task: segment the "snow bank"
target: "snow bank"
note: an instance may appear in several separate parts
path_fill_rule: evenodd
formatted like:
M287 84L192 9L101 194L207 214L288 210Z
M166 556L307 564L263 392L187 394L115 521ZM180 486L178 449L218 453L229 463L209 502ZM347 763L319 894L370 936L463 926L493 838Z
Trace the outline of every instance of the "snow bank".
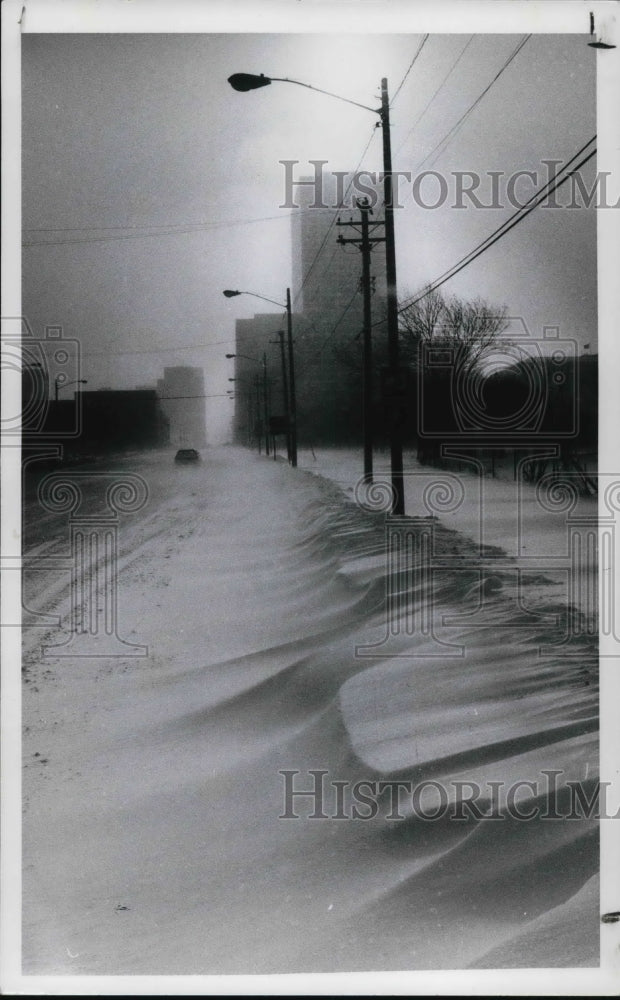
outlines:
M596 964L596 824L590 818L544 819L544 815L567 804L572 779L590 789L596 777L596 650L593 636L567 637L554 586L537 579L526 611L515 599L513 574L505 569L480 601L480 584L490 576L478 546L440 523L433 526L438 553L463 556L467 565L399 594L397 621L409 623L417 608L430 608L435 635L396 629L386 640L385 525L383 515L362 511L328 480L234 449L213 449L200 468L171 469L165 456L146 456L136 468L151 485L151 504L142 522L122 528L121 626L135 641L149 644L148 659L42 659L31 641L25 697L24 968L25 973L174 974L457 968L467 965ZM519 790L518 806L536 815L520 821L501 800L494 820L470 814L424 819L405 796L401 819L389 819L390 802L380 794L373 819L353 819L348 793L356 781L438 782L455 803L457 782L476 782L486 793L491 783L533 782ZM313 788L312 771L324 771L326 819L309 819L317 799L294 799L299 818L281 819L287 811L283 771L296 772L295 789ZM339 819L333 782L343 782L345 819ZM553 788L544 784L544 771L561 771ZM419 803L431 812L433 786Z

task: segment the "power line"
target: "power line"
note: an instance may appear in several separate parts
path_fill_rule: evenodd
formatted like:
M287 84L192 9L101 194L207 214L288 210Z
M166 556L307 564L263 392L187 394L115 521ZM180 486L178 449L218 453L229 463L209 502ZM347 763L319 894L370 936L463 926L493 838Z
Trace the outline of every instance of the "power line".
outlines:
M455 61L429 100L415 120L397 151L396 156L402 150L418 124L437 96L458 65L465 52L476 36L472 34Z
M389 107L393 107L395 101L409 75L423 48L429 37L428 32L423 38L419 45L417 50L404 76L394 94Z
M340 325L345 316L348 312L358 294L358 288L356 288L351 298L340 315L338 319L328 334L319 348L318 354L321 353L328 342L333 336Z
M595 134L540 188L518 209L494 231L436 279L421 293L406 303L398 310L400 314L449 280L471 263L539 205L595 155L596 150L591 151L574 169L561 178L560 177L582 154L596 139ZM232 337L225 340L167 348L156 348L118 351L84 352L84 357L119 355L175 353L183 351L203 349L232 343L236 339ZM318 351L319 355L334 334L350 308L357 294L357 288L334 326L326 336ZM263 336L262 331L251 331L246 336ZM378 326L383 324L386 320L378 320L372 326ZM310 322L317 333L316 326Z
M317 262L319 257L325 246L335 224L336 216L334 213L324 237L309 266L304 276L301 284L294 296L293 302L296 304ZM361 155L352 177L348 184L343 196L343 204L346 200L346 198L353 183L353 179L357 174L365 156L373 140L376 130L376 124L372 131L368 141Z
M299 288L294 296L293 303L296 304L304 288L317 261L325 246L335 224L336 219L336 215L334 214L323 239L312 260ZM370 137L362 153L357 166L354 172L354 177L357 173L374 137L376 128L374 125ZM345 201L353 182L352 178L345 191L343 197L343 202Z
M326 336L317 351L317 355L321 354L328 343L334 335L353 303L358 294L358 288L356 288L351 298L341 313L338 319ZM307 363L306 366L301 368L298 372L298 377L307 371L309 367Z
M89 357L106 356L118 356L148 354L157 355L165 353L175 353L196 350L202 350L220 345L233 343L234 336L226 340L215 342L204 342L200 344L195 344L175 347L161 348L156 347L152 348L120 350L96 351L85 351L80 355L84 358Z
M531 37L530 33L521 40L504 63L500 69L495 75L490 82L437 144L433 148L420 162L415 169L419 170L435 153L439 151L443 152L456 133L464 123L466 119L489 91L522 49Z
M399 309L399 314L403 312L452 278L475 260L525 218L541 204L543 200L553 193L592 158L596 155L596 149L592 150L575 168L558 179L558 175L564 171L583 151L594 140L590 140L549 181L504 223L464 257L433 282L420 294L415 297Z
M578 152L559 169L552 177L506 220L459 261L441 275L432 283L432 287L438 287L469 263L495 242L535 208L539 206L545 198L551 194L597 152L593 150L585 160L562 178L558 180L559 176L581 156L584 151L596 139L596 135L585 143ZM400 311L405 309L420 298L416 298L415 300L406 304ZM425 295L431 290L430 286ZM532 204L535 200L536 204Z
M116 235L81 237L57 240L25 241L21 244L23 248L109 242L191 234L221 228L230 228L258 223L266 221L291 218L292 213L225 222L220 222L197 224L164 232L120 233ZM67 229L66 232L79 232L81 229ZM43 232L49 230L24 230L28 232ZM93 229L117 228L115 227L89 227ZM65 230L50 230L50 232Z
M206 341L195 344L163 348L159 347L122 350L92 351L86 351L81 353L81 357L116 356L147 354L159 355L165 353L175 353L198 350L204 350L224 345L234 345L236 339L234 335L226 339L218 341ZM264 336L263 331L250 331L243 336L250 337L260 337Z
M216 398L228 396L228 393L218 393L216 394L204 394L192 395L158 396L158 399L161 401L183 399L203 399Z
M535 200L537 204L531 207L538 207L542 200L552 194L553 190L548 190L557 178L573 164L596 139L596 134L585 143L558 171L506 220L495 230L463 258L454 267L459 265L502 231L507 231L512 221L523 213L528 214L526 210ZM450 268L440 276L439 281L454 268ZM565 181L574 171L564 177ZM591 155L595 155L595 149Z
M101 225L93 224L86 226L32 227L24 227L24 232L80 232L126 230L147 229L170 229L174 227L198 228L236 225L281 218L290 218L292 213L283 215L254 218L245 220L222 220L214 221L202 220L195 222L186 222L130 224ZM310 209L300 209L301 212L306 212Z

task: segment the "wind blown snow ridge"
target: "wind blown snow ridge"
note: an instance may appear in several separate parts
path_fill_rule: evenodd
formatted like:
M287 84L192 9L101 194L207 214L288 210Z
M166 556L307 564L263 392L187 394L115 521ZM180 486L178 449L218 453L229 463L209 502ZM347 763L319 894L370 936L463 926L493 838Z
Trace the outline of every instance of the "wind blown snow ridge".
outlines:
M589 809L576 809L574 787L591 799L597 782L596 637L566 628L572 613L540 576L525 584L495 550L484 550L434 521L435 552L452 556L447 569L392 578L384 516L362 510L327 480L232 451L218 453L208 469L188 471L178 519L185 527L174 541L162 529L162 547L125 569L123 611L138 631L149 621L149 663L50 661L56 678L37 677L42 692L28 700L25 847L25 968L32 972L143 973L286 972L597 963L596 823ZM212 507L203 498L217 488L231 503ZM50 763L44 777L32 755L42 747ZM423 518L411 518L411 534L427 531ZM351 792L364 786L366 805ZM252 491L238 487L251 474Z

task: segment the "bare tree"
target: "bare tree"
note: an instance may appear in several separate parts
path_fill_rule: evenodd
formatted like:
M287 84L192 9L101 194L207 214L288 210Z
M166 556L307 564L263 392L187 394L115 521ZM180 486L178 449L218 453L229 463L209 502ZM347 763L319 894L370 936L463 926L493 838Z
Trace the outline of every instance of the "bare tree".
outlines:
M455 297L447 299L437 289L431 289L402 311L400 315L400 334L403 351L403 361L416 369L420 363L421 347L425 345L452 350L453 364L471 369L476 367L507 327L506 307L494 307L479 298L472 301L465 301Z

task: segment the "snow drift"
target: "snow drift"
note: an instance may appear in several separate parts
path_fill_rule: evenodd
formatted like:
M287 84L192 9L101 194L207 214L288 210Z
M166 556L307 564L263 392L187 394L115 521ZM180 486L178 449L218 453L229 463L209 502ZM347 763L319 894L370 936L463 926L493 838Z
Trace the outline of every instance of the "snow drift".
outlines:
M565 631L570 610L558 600L557 585L539 575L518 589L529 594L527 609L516 598L516 573L493 569L493 555L439 522L433 525L436 551L463 555L465 570L446 570L398 599L404 617L424 605L447 644L443 657L427 635L386 631L385 517L361 509L328 480L232 449L218 449L198 468L172 470L160 454L132 460L151 487L151 505L138 523L123 525L120 588L123 629L150 647L148 659L43 658L27 634L25 709L24 973L193 974L582 965L598 964L597 840L595 819L571 813L571 781L591 795L597 775L596 637ZM358 781L426 784L425 810L431 814L433 788L444 788L452 806L460 786L483 788L478 806L490 809L490 788L520 783L517 808L533 818L519 819L502 798L490 819L472 810L425 819L404 795L401 819L389 819L391 805L384 791L372 819L352 818L350 801L336 819L332 781L347 791ZM295 788L308 790L313 770L325 774L327 819L309 819L315 800L295 798L297 819L283 819L286 772L296 772Z

